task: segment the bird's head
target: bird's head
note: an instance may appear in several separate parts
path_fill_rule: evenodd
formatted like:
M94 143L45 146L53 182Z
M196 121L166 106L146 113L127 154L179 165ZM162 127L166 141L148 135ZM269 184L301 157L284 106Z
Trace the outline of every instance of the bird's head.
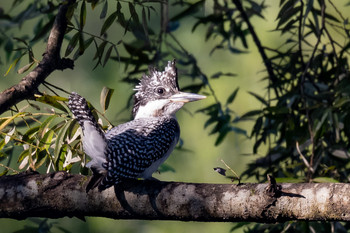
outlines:
M149 67L149 75L144 74L139 84L135 87L136 93L134 97L133 117L136 119L146 117L155 117L167 115L174 115L185 103L203 99L207 97L205 96L191 93L181 92L178 85L177 76L177 70L175 66L175 61L169 61L164 71L161 72L153 67Z

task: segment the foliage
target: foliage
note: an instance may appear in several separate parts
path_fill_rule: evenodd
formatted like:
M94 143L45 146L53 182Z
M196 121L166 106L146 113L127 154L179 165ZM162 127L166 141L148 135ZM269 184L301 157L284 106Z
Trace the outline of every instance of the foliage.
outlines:
M320 0L281 0L275 30L280 32L282 44L274 47L267 47L262 44L250 21L254 19L263 20L265 12L269 9L265 1L222 1L214 0L212 12L204 16L198 13L205 5L205 1L175 1L168 5L166 1L130 1L84 0L76 2L69 11L69 27L66 33L67 44L63 56L78 60L88 48L94 49L94 68L105 65L111 60L125 64L125 75L123 81L134 85L141 73L145 72L149 63L158 66L175 57L183 76L191 79L193 83L183 89L196 92L206 89L214 98L214 103L197 111L209 116L203 127L211 127L210 134L216 134L215 146L221 144L229 133L243 134L255 141L252 154L266 154L248 166L243 177L254 177L260 182L266 181L266 174L272 174L280 182L349 182L350 93L349 70L350 37L348 16L343 15L349 8L350 3ZM0 161L12 156L18 147L23 148L18 159L19 169L9 168L9 161L3 174L11 170L37 169L44 166L47 171L63 170L88 173L84 167L86 160L79 141L81 133L76 122L71 119L65 104L66 99L59 96L56 91L60 89L48 83L43 84L52 89L53 95L39 94L35 101L29 101L25 109L11 109L11 115L0 119L1 138L0 147ZM204 39L209 40L214 38L219 42L211 49L211 54L221 50L228 50L237 57L249 51L248 37L252 37L266 68L265 73L266 93L263 97L255 93L249 93L260 102L262 107L239 116L229 108L239 93L239 88L234 89L226 100L219 100L210 82L223 76L235 77L234 73L224 73L220 71L210 75L204 73L199 66L197 60L174 33L190 15L197 17L192 29L192 33L199 33L199 28L205 28ZM15 15L2 12L0 18L9 23L0 28L0 48L6 52L4 59L12 62L6 74L15 69L19 74L29 71L38 61L33 52L33 47L47 37L61 1L49 1L37 0L28 4L22 11ZM270 226L240 224L247 232L284 231L310 231L323 227L344 229L340 223L328 224L322 223L286 223ZM89 8L98 12L103 23L96 35L83 31L87 21ZM22 26L29 20L36 21L33 36L15 34L14 27ZM113 91L105 88L101 94L101 107L104 111L100 115L103 119ZM119 26L121 38L110 40L108 32L113 25ZM255 121L253 129L242 129L236 125L247 120ZM54 108L44 113L43 108L38 106L36 102L42 102ZM12 10L24 5L24 0L13 1ZM155 17L159 23L159 28L150 28L150 22ZM28 63L22 67L18 65L28 55ZM169 9L176 9L176 13L170 18ZM41 112L34 114L33 108Z

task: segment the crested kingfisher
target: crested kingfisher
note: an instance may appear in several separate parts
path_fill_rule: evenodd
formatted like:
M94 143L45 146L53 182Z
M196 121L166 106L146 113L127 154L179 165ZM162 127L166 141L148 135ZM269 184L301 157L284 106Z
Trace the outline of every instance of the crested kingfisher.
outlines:
M92 159L87 165L94 173L87 187L87 191L96 187L101 191L126 179L134 179L139 178L152 179L152 175L158 168L169 156L178 142L180 133L180 128L176 118L175 113L184 106L185 103L199 100L206 98L206 96L191 93L181 92L179 88L177 70L175 66L175 61L169 61L164 71L160 72L155 68L150 66L148 75L144 74L140 82L135 88L134 103L132 111L133 120L119 125L105 132L101 129L88 106L86 100L75 92L72 93L69 98L69 107L75 117L81 126L83 133L83 148L85 153Z

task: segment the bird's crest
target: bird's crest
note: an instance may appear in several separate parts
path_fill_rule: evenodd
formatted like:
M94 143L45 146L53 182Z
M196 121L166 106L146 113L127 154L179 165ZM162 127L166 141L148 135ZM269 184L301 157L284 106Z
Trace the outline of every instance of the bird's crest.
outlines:
M177 71L175 64L175 60L171 61L168 61L168 63L164 70L165 71L160 71L150 65L149 70L149 74L143 74L142 78L138 85L133 89L138 92L136 92L134 97L135 105L134 103L133 115L135 116L137 110L142 101L147 98L151 101L155 89L160 86L170 88L174 91L179 91Z
M163 72L159 71L154 67L150 66L149 69L149 75L143 74L142 78L140 82L134 89L135 91L140 92L145 91L147 87L148 88L152 87L156 87L160 85L168 86L172 86L174 88L179 89L177 78L177 70L175 66L175 60L171 61L168 61L168 63Z

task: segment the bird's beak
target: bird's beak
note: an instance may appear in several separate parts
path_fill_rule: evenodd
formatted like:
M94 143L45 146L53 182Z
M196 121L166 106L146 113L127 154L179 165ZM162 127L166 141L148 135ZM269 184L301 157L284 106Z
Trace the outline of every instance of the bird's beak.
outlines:
M170 97L170 100L174 102L183 102L185 103L199 100L207 98L205 97L207 96L192 93L180 92L176 94L175 94Z

